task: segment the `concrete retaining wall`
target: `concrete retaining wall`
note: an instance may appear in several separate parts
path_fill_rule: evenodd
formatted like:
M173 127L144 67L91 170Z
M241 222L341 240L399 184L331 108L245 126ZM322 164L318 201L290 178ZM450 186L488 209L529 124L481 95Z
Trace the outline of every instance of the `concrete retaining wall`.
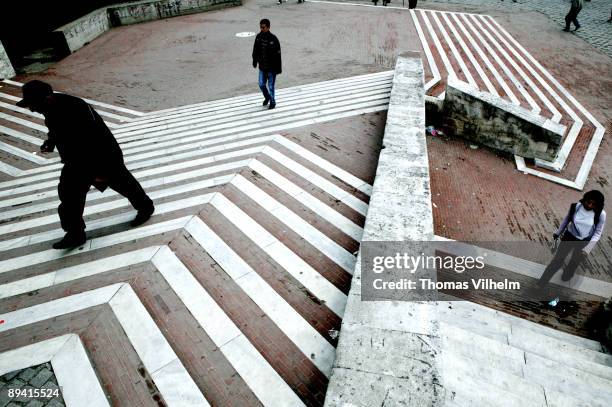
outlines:
M453 134L498 150L518 155L527 158L536 158L553 161L558 153L565 131L565 126L551 121L493 95L476 89L468 84L449 77L444 102L444 125Z
M74 52L104 33L110 30L111 26L109 19L108 13L106 8L100 8L74 21L55 30L54 33L58 39L58 47L61 47L61 39L63 38L66 48L70 53Z
M241 5L241 0L168 0L164 1L154 0L150 0L111 6L108 9L109 15L113 25L126 25L183 15L234 6Z
M15 76L15 72L12 66L12 64L1 42L0 43L0 79L6 79L11 78Z
M60 49L60 53L70 53L74 52L113 27L144 22L183 15L214 10L227 7L242 5L241 0L150 0L126 3L98 9L72 22L61 27L54 31L56 47Z
M360 253L352 281L339 339L335 361L326 396L325 406L441 406L440 378L437 357L440 347L436 309L425 303L388 301L361 301L361 284ZM423 66L418 52L399 55L396 65L383 143L366 220L362 242L373 241L431 241L434 237L428 159L425 132L425 99Z

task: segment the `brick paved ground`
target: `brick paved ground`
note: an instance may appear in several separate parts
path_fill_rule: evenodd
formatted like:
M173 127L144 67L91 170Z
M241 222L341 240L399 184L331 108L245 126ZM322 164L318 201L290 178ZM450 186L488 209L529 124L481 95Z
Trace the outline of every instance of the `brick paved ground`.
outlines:
M39 365L8 373L0 377L0 407L61 407L65 406L54 372L50 363L46 363ZM25 391L29 391L35 389L42 389L54 391L59 389L61 394L57 397L42 398L14 397L9 396L9 389L19 389Z

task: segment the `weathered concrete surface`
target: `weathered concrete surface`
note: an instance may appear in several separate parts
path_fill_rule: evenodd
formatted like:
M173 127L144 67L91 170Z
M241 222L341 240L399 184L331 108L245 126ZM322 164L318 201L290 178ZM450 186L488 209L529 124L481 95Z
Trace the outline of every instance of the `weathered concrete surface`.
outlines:
M326 406L358 406L391 405L395 406L438 405L443 395L437 390L439 376L436 358L440 345L437 336L436 309L428 304L388 301L362 301L360 259L358 259L345 312L336 358L325 401ZM429 171L424 130L425 124L425 107L423 66L418 53L408 53L398 56L383 142L364 230L363 241L431 240L433 236L433 223L429 185Z
M59 47L65 47L71 54L115 26L134 24L201 12L216 10L222 8L240 5L242 0L150 0L146 1L132 2L98 9L74 21L59 28L54 33L58 36Z
M0 78L10 78L15 76L15 72L10 61L2 43L0 41Z
M500 151L519 155L526 158L538 158L548 160L554 160L560 147L565 130L565 126L535 114L519 106L513 104L495 95L481 91L466 83L449 77L446 89L444 103L444 126L450 130L451 134L479 143Z

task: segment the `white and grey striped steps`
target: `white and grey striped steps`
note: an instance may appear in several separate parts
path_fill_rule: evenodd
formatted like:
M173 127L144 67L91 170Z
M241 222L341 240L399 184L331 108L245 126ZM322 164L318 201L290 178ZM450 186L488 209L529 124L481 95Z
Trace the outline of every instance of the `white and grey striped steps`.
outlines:
M519 171L576 189L582 189L585 184L605 131L604 127L582 103L557 79L520 43L492 16L470 13L420 9L408 11L421 42L428 68L425 78L430 78L425 85L425 90L439 97L444 92L442 84L446 83L447 77L455 77L473 87L522 107L553 122L564 124L568 128L556 160L548 161L536 159L537 168L527 166L523 157L515 156L516 165ZM571 155L581 158L579 168L571 168L571 175L556 175L554 172L563 172ZM590 138L586 151L576 151L575 145L580 138ZM587 127L594 128L594 134L587 137ZM540 170L537 167L552 171L553 173Z
M255 94L154 112L130 119L130 123L123 122L112 129L123 149L126 157L137 153L148 154L147 158L166 155L179 151L209 145L213 138L224 136L237 140L322 122L348 117L359 114L386 110L390 91L392 72L377 73L278 90L276 110L269 111L261 106L261 95ZM22 170L4 166L11 175L20 177L33 175L59 168L59 157L48 158L32 155L31 151L25 151L19 156L44 166ZM36 130L44 130L44 126L33 121L28 126ZM14 149L4 148L0 145L0 149L9 154L15 154ZM8 130L7 135L12 136L16 130ZM193 146L197 142L201 143L197 146Z
M0 276L12 276L0 286L0 301L8 301L66 284L80 283L117 269L145 263L153 265L203 329L263 406L294 406L304 404L274 361L267 358L246 333L244 326L233 319L224 308L224 304L194 278L198 271L167 243L187 237L214 261L227 277L260 311L247 323L255 323L263 316L270 319L283 334L284 341L294 346L327 377L335 352L329 340L314 328L310 319L265 281L259 269L248 264L248 253L238 250L207 221L193 215L209 209L215 212L215 220L238 232L255 252L276 264L280 273L306 290L324 306L329 317L342 317L346 295L327 279L316 265L304 259L304 254L316 252L344 273L351 274L355 259L335 238L316 228L320 221L332 226L342 235L359 243L363 229L355 219L367 215L366 197L372 193L372 186L294 142L271 131L367 112L360 103L320 110L313 105L309 114L300 109L299 100L309 94L316 98L323 92L331 103L342 103L342 89L348 86L359 92L372 91L367 85L371 79L382 92L372 96L373 109L385 110L385 92L391 81L388 72L314 86L298 87L286 93L287 107L274 117L260 106L260 95L206 103L142 115L115 130L124 150L128 166L139 177L157 203L157 212L150 223L135 229L120 229L134 214L126 201L109 192L89 194L87 207L88 231L94 235L81 250L70 252L52 251L47 244L63 234L57 223L55 183L59 167L57 161L24 172L26 176L0 183L0 233ZM446 360L455 367L448 376L448 387L457 389L456 396L448 401L457 405L488 405L508 391L508 402L538 405L540 391L549 400L584 400L589 395L589 385L598 386L609 383L608 356L602 355L594 342L567 335L470 303L438 304L441 325L445 325ZM148 358L146 346L132 328L144 323L161 344L164 333L151 323L151 310L142 305L128 284L99 288L64 297L0 315L8 323L0 326L0 332L28 326L36 318L48 318L51 311L61 316L86 299L85 304L107 303L109 293L120 293L140 311L133 315L118 313L131 342L160 388L168 405L185 405L185 393L194 405L204 405L207 389L195 388L188 379L184 388L171 377L190 377L182 362L163 345L163 360L173 361L170 370L162 369ZM458 376L459 370L469 374L473 361L481 361L493 370L510 369L486 385L491 394L475 396L481 376ZM293 250L264 224L275 221L286 232L300 237L304 247ZM572 354L573 360L549 353L547 347L529 343L532 337ZM248 215L248 203L230 200L233 190L252 200L260 215ZM246 176L252 171L274 188L274 193ZM281 195L300 203L300 210L291 209L282 203ZM296 123L288 120L295 113L304 119ZM569 394L563 383L580 390ZM546 378L560 376L558 384Z
M279 350L293 347L315 368L310 368L319 381L329 375L335 351L328 334L314 328L318 323L326 327L330 322L314 321L264 279L260 270L248 264L249 254L238 250L207 221L193 214L203 210L216 212L214 223L220 222L237 231L243 241L251 241L252 251L276 264L279 279L288 280L294 290L308 292L327 319L340 321L347 295L327 279L310 257L321 256L322 262L350 276L356 258L338 241L360 242L362 230L357 220L365 215L371 186L341 168L293 142L262 127L259 110L268 115L259 102L243 110L222 109L224 115L245 115L255 131L245 132L228 118L220 118L214 113L197 113L196 126L223 125L222 133L199 130L189 138L173 129L187 118L166 125L177 139L166 140L168 148L162 148L152 132L160 128L139 128L137 147L123 141L121 131L117 134L124 150L127 165L141 181L156 203L157 212L149 223L139 228L126 230L123 226L134 214L126 200L109 191L103 194L93 191L89 194L85 214L91 239L79 250L64 252L50 249L48 245L62 234L55 211L58 202L55 190L60 164L52 158L47 165L23 171L27 175L0 183L0 214L2 218L0 248L0 301L10 301L16 297L44 293L58 285L77 284L84 288L88 279L97 279L122 267L152 264L219 349L226 360L260 403L271 406L294 406L313 403L317 389L322 392L321 384L308 385L297 392L295 380L288 378L276 360L277 355L264 352L256 340L248 335L242 322L234 320L224 307L224 302L193 279L199 268L185 262L186 253L161 243L186 238L206 253L258 310L247 322L256 326L262 316L271 320L283 335ZM181 361L169 353L164 360L176 360L175 365L166 373L147 361L147 348L129 328L146 320L145 314L128 317L118 312L130 340L168 405L205 405L206 389L172 381L174 377L188 377L189 373ZM30 326L34 321L71 312L75 303L104 304L106 292L131 291L129 285L98 288L70 297L57 298L25 309L3 313L2 318L10 323L0 326L0 332ZM304 249L290 246L268 228L274 222L303 241ZM231 201L236 192L254 201L260 216L250 215L244 203ZM363 114L358 103L341 109L343 115ZM319 230L315 225L333 225L333 233ZM282 205L280 198L293 200L292 208ZM327 101L336 101L329 90ZM258 178L246 179L252 174L258 174Z

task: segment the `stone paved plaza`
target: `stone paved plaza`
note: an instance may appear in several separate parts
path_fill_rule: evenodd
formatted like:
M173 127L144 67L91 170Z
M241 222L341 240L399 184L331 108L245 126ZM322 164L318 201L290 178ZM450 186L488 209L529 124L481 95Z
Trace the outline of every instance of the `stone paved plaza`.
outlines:
M490 251L485 270L521 283L526 290L495 298L466 294L456 301L362 301L362 241L460 241L453 256L480 250L488 243L521 242L545 247L569 206L590 189L599 189L611 200L612 52L610 45L609 1L588 1L579 18L584 28L575 34L561 32L568 1L422 0L414 11L395 0L386 8L366 2L283 2L247 0L240 6L113 28L42 73L0 80L0 406L362 406L609 406L612 402L612 356L602 347L587 324L603 301L612 297L612 227L609 221L599 244L569 283L552 279L560 297L577 300L567 312L545 308L530 294L550 257ZM57 215L60 156L37 152L47 130L42 116L16 106L24 82L33 79L48 81L55 90L86 98L112 130L124 153L126 165L154 200L157 211L144 226L128 226L135 213L128 201L112 191L89 191L84 214L88 242L74 250L53 250L50 245L63 236ZM456 80L565 131L560 152L553 160L533 160L498 152L448 134L426 135L425 103L440 103L448 83ZM283 72L277 79L277 109L265 110L251 63L252 38L235 34L257 31L260 18L269 18L282 46ZM61 385L61 398L43 401L8 398L7 389Z
M559 29L563 28L565 24L564 19L570 7L570 0L418 0L418 7L425 8L443 6L447 4L459 6L466 11L476 10L470 6L482 7L480 6L502 8L514 13L520 13L532 11L536 11L541 13L557 24ZM612 58L612 22L609 22L612 10L612 0L594 0L589 2L585 1L585 5L578 16L582 26L579 31L572 33ZM342 2L370 5L372 1L364 0L337 0ZM390 4L393 7L400 6L407 7L409 1L393 0Z

